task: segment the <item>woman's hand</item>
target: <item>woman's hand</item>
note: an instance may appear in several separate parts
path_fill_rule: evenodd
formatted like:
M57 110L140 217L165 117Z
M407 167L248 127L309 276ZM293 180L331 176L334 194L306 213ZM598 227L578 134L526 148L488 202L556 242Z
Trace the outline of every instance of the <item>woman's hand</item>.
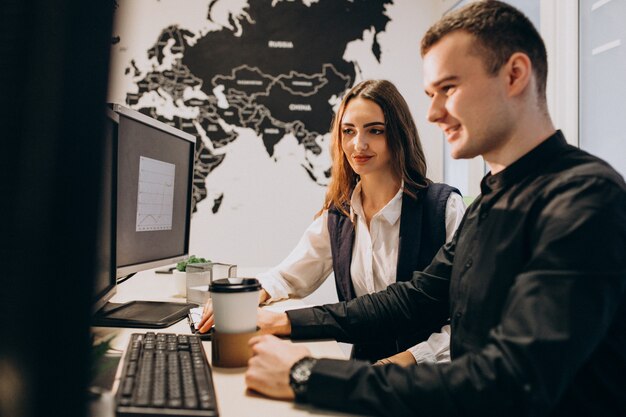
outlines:
M202 317L197 330L201 333L205 333L209 331L214 324L214 316L211 297L209 298L204 307ZM265 301L270 298L269 294L262 288L259 295L259 305Z
M202 317L200 322L198 326L198 331L201 333L205 333L210 330L214 323L214 316L213 312L212 301L210 297L206 303L204 307Z
M259 305L263 304L264 302L270 298L270 296L265 289L261 289L260 291L259 298Z

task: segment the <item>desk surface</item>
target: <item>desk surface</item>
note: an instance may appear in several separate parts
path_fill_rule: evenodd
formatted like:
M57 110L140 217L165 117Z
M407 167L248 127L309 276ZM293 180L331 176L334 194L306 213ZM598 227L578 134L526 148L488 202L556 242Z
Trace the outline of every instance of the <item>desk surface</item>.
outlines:
M280 401L267 398L246 389L244 378L245 368L234 368L230 369L213 367L212 369L220 417L239 417L249 415L260 416L311 416L348 415L306 406L300 406L289 401ZM118 286L117 294L111 301L117 303L121 303L134 300L146 300L184 302L185 298L172 296L175 292L175 286L171 275L156 274L152 271L147 271L138 274ZM148 329L116 328L94 327L93 332L97 340L103 338L114 337L111 343L112 349L123 351L127 348L131 333L152 331ZM335 341L316 341L314 342L298 342L305 344L315 357L347 358ZM183 320L165 329L156 329L155 332L163 332L185 334L191 334L187 320ZM269 307L285 309L303 306L302 302L298 300L288 300ZM204 347L210 362L211 342L203 341ZM97 417L110 417L107 412L99 413Z

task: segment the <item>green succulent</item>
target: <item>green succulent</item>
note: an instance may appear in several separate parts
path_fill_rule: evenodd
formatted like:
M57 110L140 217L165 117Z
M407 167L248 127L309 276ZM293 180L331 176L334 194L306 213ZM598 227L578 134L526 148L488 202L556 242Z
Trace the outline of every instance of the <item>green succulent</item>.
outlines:
M194 255L192 255L187 259L177 263L176 268L179 271L184 272L186 271L186 267L188 264L205 263L212 262L209 260L201 257L197 257Z

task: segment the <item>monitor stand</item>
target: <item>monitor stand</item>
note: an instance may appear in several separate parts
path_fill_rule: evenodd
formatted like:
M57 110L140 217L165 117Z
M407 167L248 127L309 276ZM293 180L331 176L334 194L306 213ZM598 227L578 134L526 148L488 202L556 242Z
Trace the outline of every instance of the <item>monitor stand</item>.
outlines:
M131 301L123 304L117 303L108 303L94 315L92 326L115 327L150 328L163 328L171 326L187 316L191 308L197 307L197 304L154 301Z

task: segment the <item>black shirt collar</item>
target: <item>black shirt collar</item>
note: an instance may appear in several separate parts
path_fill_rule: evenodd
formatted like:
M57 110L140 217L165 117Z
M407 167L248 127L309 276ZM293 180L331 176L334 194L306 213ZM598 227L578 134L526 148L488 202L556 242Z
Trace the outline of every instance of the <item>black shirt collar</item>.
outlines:
M567 143L561 131L557 130L556 132L529 152L497 174L493 175L489 172L481 182L481 194L487 194L494 190L500 189L516 183L539 167L543 165L549 160L555 157L563 151L567 145Z

